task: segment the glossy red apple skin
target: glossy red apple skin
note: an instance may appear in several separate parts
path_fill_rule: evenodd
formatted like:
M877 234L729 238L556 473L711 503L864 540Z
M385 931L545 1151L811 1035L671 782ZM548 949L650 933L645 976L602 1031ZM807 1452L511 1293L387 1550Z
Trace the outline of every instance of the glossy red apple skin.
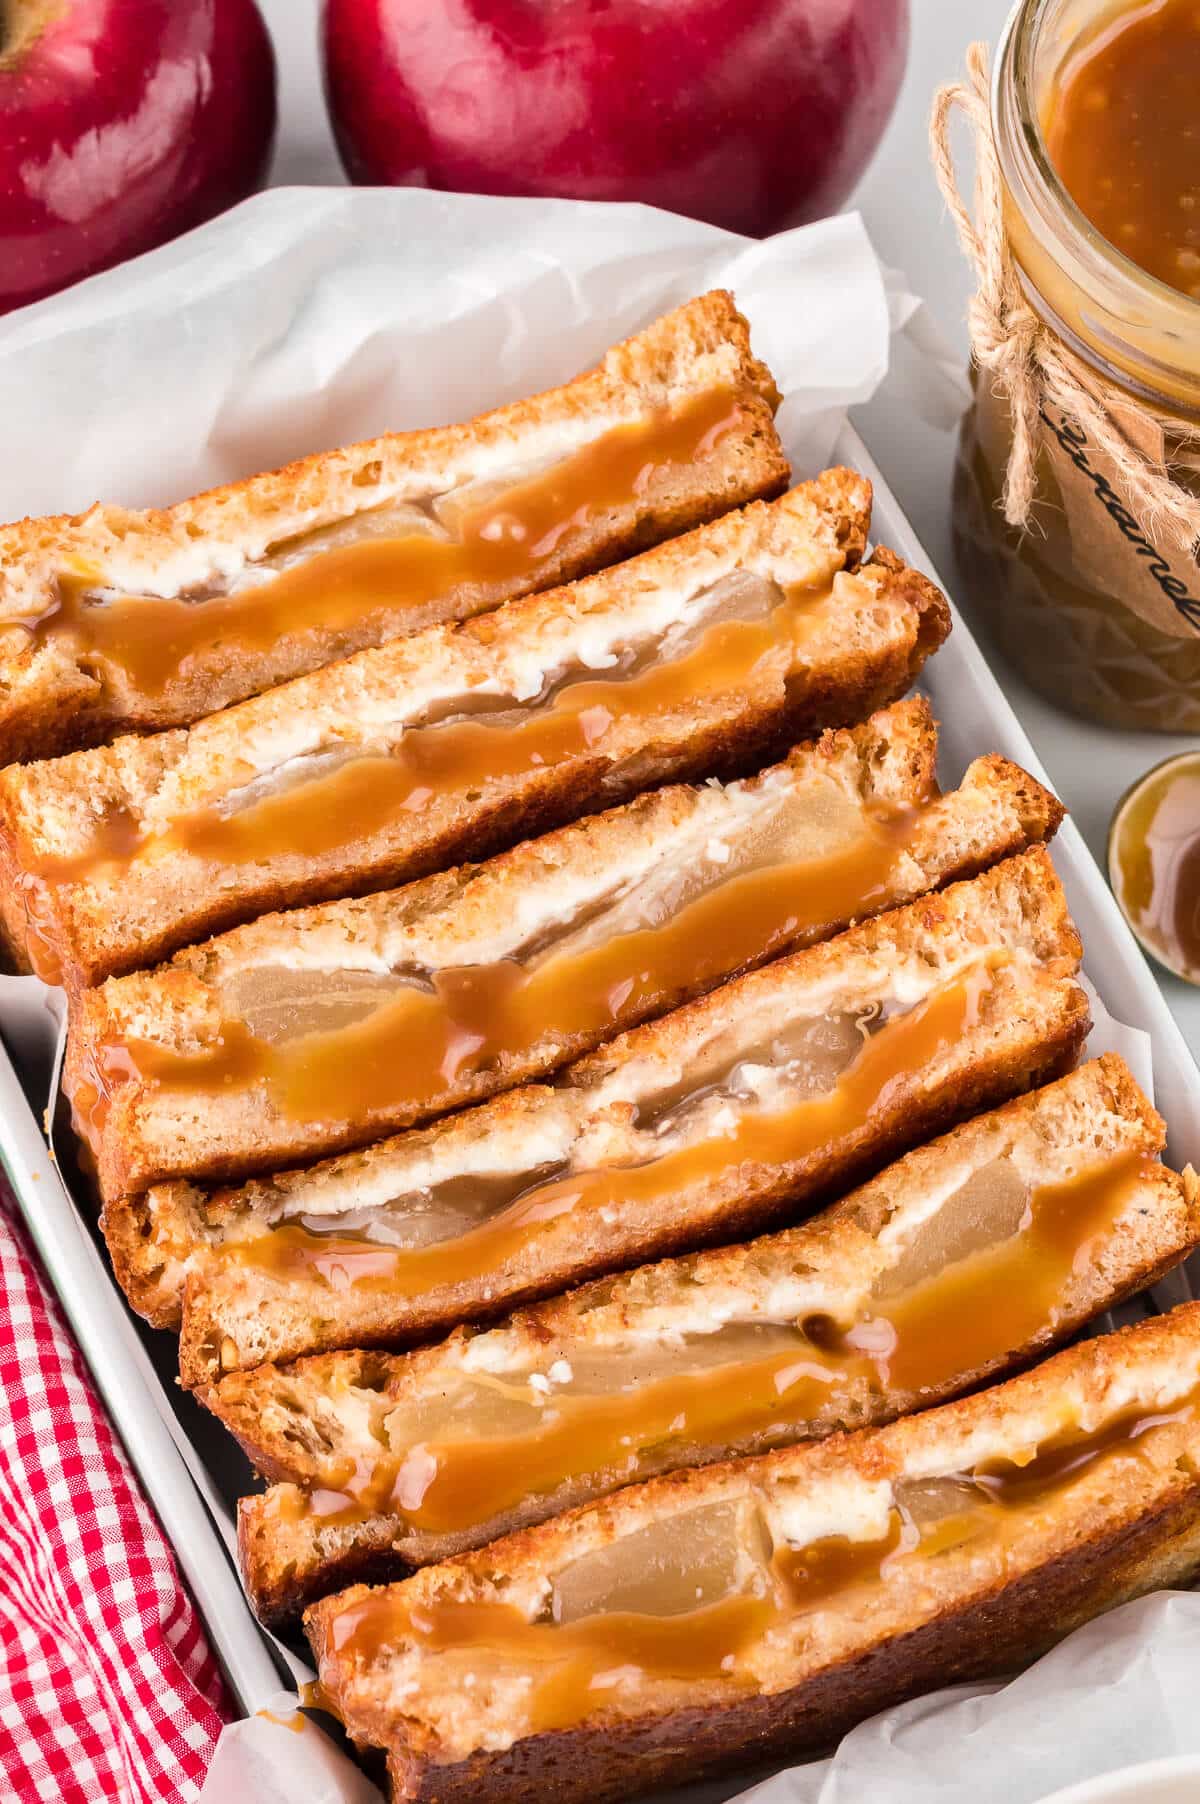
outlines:
M20 0L0 6L0 313L50 294L80 278L162 243L232 205L260 186L268 170L275 129L275 66L270 37L253 0Z
M327 98L343 162L353 181L502 194L644 201L753 236L830 213L847 197L883 132L901 80L908 42L908 0L324 0L322 35Z

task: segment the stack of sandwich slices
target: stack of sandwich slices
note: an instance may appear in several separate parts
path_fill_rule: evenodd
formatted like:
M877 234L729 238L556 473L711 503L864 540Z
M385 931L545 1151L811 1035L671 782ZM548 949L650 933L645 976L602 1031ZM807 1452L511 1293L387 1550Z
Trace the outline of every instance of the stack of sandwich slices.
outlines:
M1195 1180L1163 1166L1164 1126L1117 1057L1078 1063L1089 1027L1078 940L1047 850L1062 810L1029 774L991 755L939 790L936 723L909 689L950 628L944 597L870 538L870 485L842 468L792 487L773 421L778 395L728 294L708 294L656 322L573 383L454 428L387 436L144 515L108 507L0 530L0 913L9 959L68 990L66 1088L118 1280L138 1312L179 1337L181 1380L231 1429L267 1482L239 1511L243 1579L264 1623L306 1626L325 1696L361 1747L382 1750L399 1800L601 1800L825 1746L866 1713L945 1680L1006 1671L1112 1602L1200 1567L1200 1308L1088 1340L1084 1326L1173 1267L1200 1239Z

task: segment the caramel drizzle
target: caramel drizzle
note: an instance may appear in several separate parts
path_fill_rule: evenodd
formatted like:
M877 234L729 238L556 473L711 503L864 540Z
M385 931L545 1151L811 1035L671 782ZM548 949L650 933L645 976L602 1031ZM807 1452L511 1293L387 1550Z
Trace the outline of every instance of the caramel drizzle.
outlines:
M429 1653L476 1649L491 1654L500 1651L534 1681L529 1704L530 1734L569 1726L606 1703L606 1694L627 1681L631 1668L656 1679L695 1683L716 1677L736 1681L737 1663L779 1618L779 1610L770 1594L735 1596L671 1618L619 1611L562 1625L551 1622L530 1623L515 1605L481 1602L438 1601L426 1607L385 1604L387 1592L377 1592L337 1615L331 1636L336 1654L366 1663L385 1655L394 1642L407 1639Z
M604 1611L572 1622L530 1621L514 1604L442 1598L410 1602L405 1585L377 1589L333 1617L330 1640L334 1654L356 1666L371 1665L404 1646L424 1656L464 1653L533 1675L523 1735L581 1724L610 1702L612 1689L635 1681L705 1683L739 1689L759 1687L749 1661L768 1635L817 1610L847 1611L859 1590L884 1584L900 1561L946 1553L959 1545L988 1538L1013 1546L1038 1513L1102 1463L1144 1458L1141 1437L1168 1424L1195 1422L1200 1392L1192 1391L1167 1413L1131 1407L1091 1432L1073 1428L1044 1442L1028 1462L994 1461L946 1479L963 1487L964 1506L928 1523L918 1524L901 1504L890 1510L883 1535L859 1541L833 1535L801 1547L778 1547L757 1591L748 1589L675 1617Z
M44 859L31 874L41 888L40 913L52 919L54 888L104 878L113 883L134 865L181 854L227 867L331 859L372 841L405 815L419 814L451 798L468 809L467 795L485 795L496 783L532 781L551 768L578 761L609 763L643 741L645 723L761 683L772 668L780 681L796 666L813 618L832 592L827 585L792 591L760 621L721 620L701 633L692 650L621 678L567 681L548 701L528 704L521 720L489 725L470 718L407 728L391 752L362 754L329 772L225 814L216 806L199 807L160 832L145 836L131 815L119 809L103 816L84 851Z
M398 1515L411 1527L431 1533L450 1533L477 1525L521 1503L528 1495L547 1494L571 1478L613 1470L634 1478L646 1449L662 1442L680 1446L724 1445L753 1433L781 1433L812 1418L826 1402L843 1371L835 1355L805 1343L798 1334L796 1348L761 1361L741 1361L626 1388L605 1396L560 1394L545 1404L544 1421L528 1433L415 1444L400 1457L358 1463L300 1498L294 1517L315 1516L328 1525L351 1525L379 1514ZM845 1369L867 1368L867 1361L847 1352Z
M980 1250L920 1283L888 1305L873 1327L884 1330L882 1344L874 1335L881 1383L900 1393L916 1393L942 1385L949 1374L976 1371L1056 1330L1074 1281L1092 1265L1098 1244L1110 1234L1137 1187L1151 1180L1158 1162L1146 1152L1121 1154L1068 1180L1034 1186L1018 1233L996 1246Z
M879 1394L939 1389L1031 1344L1056 1325L1071 1284L1158 1164L1148 1153L1118 1154L1064 1182L1034 1186L1022 1226L1013 1238L957 1262L899 1296L884 1319L867 1317L845 1330L821 1320L799 1324L795 1349L636 1385L603 1396L559 1392L543 1403L543 1420L528 1433L417 1444L396 1456L331 1471L328 1484L301 1496L296 1513L347 1525L380 1513L398 1515L414 1529L446 1534L472 1527L572 1478L596 1473L634 1478L645 1450L659 1445L743 1447L751 1439L797 1436L848 1399L848 1387L866 1384Z
M361 1237L316 1233L294 1223L224 1247L220 1255L287 1281L298 1279L409 1298L448 1286L472 1283L513 1263L547 1226L570 1214L582 1225L607 1210L628 1211L715 1184L740 1166L781 1166L800 1161L859 1132L890 1099L898 1080L918 1073L973 1027L993 978L993 959L981 959L967 974L937 988L913 1008L887 1022L864 1044L830 1092L775 1112L746 1110L727 1133L680 1147L644 1164L576 1172L532 1187L491 1220L451 1240L412 1250L381 1246Z
M519 482L464 515L458 539L413 530L326 550L256 586L202 601L134 595L99 601L94 594L96 576L62 577L59 601L30 627L35 646L47 640L68 639L78 660L150 697L161 698L197 655L219 650L227 657L269 650L277 641L305 633L347 634L402 609L423 625L433 605L456 590L477 588L511 597L533 587L570 537L598 526L607 512L641 507L665 470L707 460L746 416L726 384L608 431L541 474Z
M528 965L509 958L489 965L447 968L432 974L430 991L408 985L353 1025L273 1045L255 1036L241 1019L226 1019L205 1049L189 1055L138 1040L109 1041L97 1047L71 1097L77 1130L91 1147L98 1147L115 1091L125 1082L170 1093L213 1095L261 1084L274 1106L292 1122L366 1124L377 1114L414 1118L439 1106L473 1075L528 1056L540 1045L597 1041L844 921L875 911L888 897L890 876L919 836L924 808L893 812L865 809L862 832L849 846L827 855L739 873L686 904L665 924L623 933L580 953L553 954Z

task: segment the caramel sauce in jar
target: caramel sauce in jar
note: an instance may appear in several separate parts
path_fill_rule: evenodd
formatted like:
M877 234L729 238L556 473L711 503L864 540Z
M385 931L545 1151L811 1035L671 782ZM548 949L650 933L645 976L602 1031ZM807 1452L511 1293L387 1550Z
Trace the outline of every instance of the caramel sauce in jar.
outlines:
M1169 732L1200 731L1200 636L1167 634L1131 611L1114 589L1081 576L1076 564L1076 543L1057 473L1043 449L1038 456L1034 531L1021 534L1006 525L999 507L1012 434L1007 404L984 380L975 380L975 401L961 428L954 486L954 535L956 555L967 583L971 606L1000 652L1031 686L1060 707L1108 727Z
M1140 0L1117 11L1063 62L1044 116L1049 154L1071 196L1104 238L1146 272L1200 300L1200 132L1197 128L1197 100L1200 93L1200 7L1195 0Z
M1024 0L1002 48L991 118L1003 185L1008 250L1028 304L1132 446L1166 470L1185 493L1200 494L1200 145L1193 121L1200 84L1200 15L1193 0ZM1037 429L1034 506L1025 531L1006 525L1000 503L1014 435L1009 404L986 371L980 371L961 434L954 495L955 546L973 609L1004 656L1053 703L1108 726L1169 732L1200 731L1200 560L1136 510L1111 460L1074 419L1043 398Z
M674 1002L814 936L824 927L874 911L886 896L889 876L917 836L923 816L921 807L890 813L864 808L859 835L828 855L739 871L695 897L659 925L623 932L579 951L554 952L526 964L513 959L434 972L426 984L401 984L358 1022L273 1043L256 1036L244 1020L228 1019L205 1047L187 1055L144 1041L124 1040L101 1046L71 1100L83 1139L95 1147L116 1090L126 1082L199 1097L260 1084L273 1105L293 1121L369 1124L374 1115L427 1114L462 1078L526 1055L549 1037L597 1039L672 1006Z
M381 1513L399 1516L414 1528L441 1534L482 1524L532 1493L548 1492L578 1475L633 1479L644 1451L664 1445L739 1447L751 1440L801 1438L822 1411L833 1418L864 1389L912 1394L967 1378L1056 1328L1073 1279L1087 1268L1093 1246L1120 1218L1136 1185L1154 1168L1149 1155L1125 1153L1058 1183L1032 1186L1018 1230L900 1292L877 1316L867 1312L854 1323L806 1322L793 1326L794 1344L756 1358L741 1357L602 1393L580 1393L567 1386L529 1405L541 1420L527 1432L426 1440L383 1459L326 1474L326 1482L298 1500L295 1513L345 1525ZM743 1349L751 1329L738 1330Z
M666 468L707 459L739 421L740 411L730 388L718 386L672 409L661 408L640 420L616 426L539 474L521 480L474 507L465 505L453 531L440 531L434 507L426 530L411 528L392 536L367 532L358 541L323 550L314 534L314 553L245 588L204 598L105 595L92 572L60 577L57 606L29 627L35 644L62 638L103 676L120 680L151 698L162 696L195 653L223 645L230 656L267 649L280 638L307 631L344 632L403 608L417 626L435 617L430 606L454 590L474 588L509 598L537 585L538 573L566 540L611 510L635 504Z
M1163 762L1140 780L1117 807L1109 839L1108 858L1110 880L1125 915L1142 945L1171 971L1193 983L1200 983L1200 752L1189 752Z
M960 1546L971 1561L982 1545L1018 1546L1023 1532L1098 1468L1117 1461L1142 1460L1158 1429L1194 1426L1199 1398L1194 1390L1161 1412L1136 1405L1116 1413L1090 1431L1072 1424L1032 1448L1027 1459L986 1460L971 1470L912 1481L898 1475L882 1533L857 1540L833 1534L798 1546L783 1541L728 1594L672 1615L602 1607L573 1620L531 1619L516 1605L488 1597L412 1596L409 1584L379 1588L337 1613L330 1628L332 1651L353 1666L369 1666L403 1650L430 1663L435 1695L450 1687L458 1655L467 1654L475 1672L519 1672L533 1677L519 1732L524 1735L589 1722L607 1707L614 1686L651 1691L669 1681L707 1682L737 1693L757 1687L756 1656L815 1610L848 1613L863 1590L888 1586L910 1560L951 1559ZM686 1535L687 1516L662 1519ZM635 1588L628 1575L620 1591L625 1602ZM439 1673L441 1656L452 1661Z

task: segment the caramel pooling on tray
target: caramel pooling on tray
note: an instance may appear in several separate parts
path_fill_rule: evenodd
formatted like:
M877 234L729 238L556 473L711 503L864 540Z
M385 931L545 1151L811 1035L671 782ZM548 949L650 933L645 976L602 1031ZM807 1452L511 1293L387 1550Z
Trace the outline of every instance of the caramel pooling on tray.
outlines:
M633 1473L642 1450L667 1441L693 1446L745 1445L753 1436L795 1437L852 1379L901 1395L931 1389L977 1370L1054 1328L1072 1279L1095 1241L1110 1233L1139 1184L1158 1166L1147 1152L1115 1155L1063 1182L1028 1187L1006 1157L978 1169L947 1201L852 1324L817 1316L797 1323L742 1322L665 1347L623 1348L614 1355L583 1353L569 1379L536 1392L525 1374L471 1374L467 1395L446 1391L440 1423L437 1404L418 1408L409 1424L400 1408L389 1417L389 1440L402 1436L412 1444L371 1464L356 1463L307 1495L297 1492L295 1510L338 1525L390 1513L427 1532L453 1534L518 1504L530 1492L550 1492L570 1478L624 1468ZM620 1367L646 1376L623 1381Z
M201 597L107 596L88 572L60 578L57 605L28 626L36 641L68 636L77 653L151 697L161 695L192 653L222 643L231 652L268 649L279 637L315 630L342 631L404 603L416 609L461 585L510 585L531 579L567 536L640 496L664 467L706 460L741 417L730 388L718 387L615 428L542 472L512 484L476 483L442 497L384 512L396 515L393 531L379 530L368 513L279 547L255 569L272 572L268 581Z

